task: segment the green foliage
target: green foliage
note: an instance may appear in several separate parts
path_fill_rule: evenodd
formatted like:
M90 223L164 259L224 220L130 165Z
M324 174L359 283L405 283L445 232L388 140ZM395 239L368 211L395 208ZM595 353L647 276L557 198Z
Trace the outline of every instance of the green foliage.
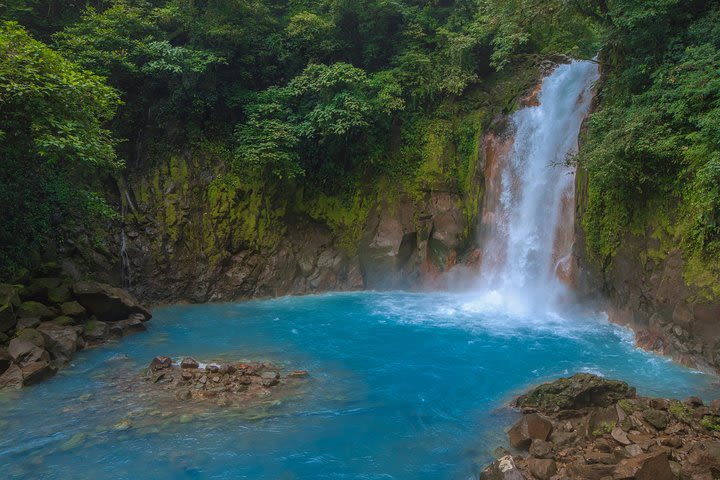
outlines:
M711 431L720 431L720 417L713 415L704 415L701 421L701 425L705 428Z
M0 132L0 155L3 159L3 167L0 173L0 204L13 207L2 209L0 221L0 242L3 246L0 261L0 275L8 275L17 267L27 264L25 256L32 252L37 253L47 241L53 238L53 217L68 217L72 211L87 215L106 215L110 212L101 197L84 189L96 172L113 171L123 166L115 154L113 134L102 126L112 118L119 101L116 91L105 85L101 78L67 61L46 46L30 37L24 29L15 23L5 22L0 25Z
M593 429L592 434L595 437L600 437L607 434L611 433L616 424L609 422L602 422Z
M671 401L668 406L668 410L674 417L683 422L689 424L692 420L692 410L686 405L679 401Z
M623 237L635 228L641 231L658 199L673 199L678 205L669 212L677 217L676 240L689 257L715 258L720 250L720 78L720 12L718 2L681 2L674 0L657 0L651 4L626 0L613 5L609 13L613 26L603 60L609 63L607 80L601 93L602 108L592 116L585 144L579 159L587 169L589 177L588 210L584 220L590 249L597 259L606 263L612 258Z

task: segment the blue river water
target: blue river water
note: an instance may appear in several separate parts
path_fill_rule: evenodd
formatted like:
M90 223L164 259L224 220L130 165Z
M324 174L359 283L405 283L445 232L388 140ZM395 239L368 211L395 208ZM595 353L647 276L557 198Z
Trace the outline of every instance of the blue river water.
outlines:
M366 292L329 294L230 304L156 308L148 331L106 346L79 353L71 367L45 383L0 397L0 461L4 478L83 479L472 479L491 458L493 449L506 441L503 431L518 414L505 407L514 395L535 384L579 371L593 372L633 383L641 394L677 397L698 394L710 400L718 391L715 378L686 369L658 356L634 349L630 332L607 323L603 316L584 313L558 315L549 313L513 314L470 295L443 293ZM271 360L289 371L303 369L312 373L301 392L291 398L248 411L234 411L217 407L186 413L154 409L123 387L125 379L139 373L155 355L191 356L201 359Z

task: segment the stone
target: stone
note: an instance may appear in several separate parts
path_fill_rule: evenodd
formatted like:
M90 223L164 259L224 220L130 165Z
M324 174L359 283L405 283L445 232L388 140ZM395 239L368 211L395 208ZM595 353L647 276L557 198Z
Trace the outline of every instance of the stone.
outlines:
M614 455L608 453L602 452L589 452L584 455L585 459L588 464L597 464L612 465L616 463L616 459Z
M622 460L613 473L613 478L617 480L633 479L636 480L675 480L675 478L667 458L667 454L663 451L658 452L653 452L636 456L629 459Z
M22 318L18 320L15 328L19 331L25 329L33 329L37 327L41 322L40 318L36 317L28 317L26 318Z
M568 409L578 409L588 407L607 407L622 399L635 397L635 390L623 381L607 380L595 375L580 373L568 378L562 378L553 382L541 385L532 390L526 395L519 397L515 404L520 407L532 407L537 408L541 411L552 412Z
M643 449L637 444L630 444L625 447L626 452L627 452L630 457L634 457L643 454Z
M304 370L297 370L299 371L295 371L288 374L288 378L305 378L309 376L309 372Z
M659 430L664 430L668 426L668 422L669 418L667 413L661 410L655 409L647 409L642 412L642 416L648 423L654 427Z
M540 480L548 480L557 473L557 468L555 460L551 459L546 459L530 458L528 461L528 467L533 476Z
M48 289L47 293L47 297L50 302L54 304L59 304L70 301L72 298L71 292L70 290L71 284L67 282L62 282L61 284L55 287Z
M629 439L626 432L620 427L616 427L611 430L611 435L614 440L623 445L629 445L632 443Z
M59 316L52 320L52 324L53 323L60 326L66 326L75 325L75 321L76 320L71 317L62 315L63 316Z
M279 384L280 376L278 372L272 371L266 371L262 372L260 376L262 380L262 385L266 387L271 387Z
M510 442L513 447L522 449L526 449L530 446L533 439L547 440L553 429L552 424L549 420L537 414L529 414L522 417L508 432Z
M120 327L124 335L132 333L142 332L148 330L145 324L139 316L135 315L130 318L116 322L114 322L115 325Z
M45 339L46 347L57 365L65 365L69 363L72 357L78 348L78 333L76 329L72 327L58 325L58 324L47 322L40 325L38 329L43 335Z
M552 457L553 445L551 442L537 439L533 439L531 444L529 450L530 455L537 458L548 458Z
M600 480L611 475L615 467L611 465L597 464L586 464L582 459L566 467L568 475L571 479L584 480Z
M573 432L564 432L555 430L551 434L549 439L552 443L558 447L561 447L569 445L573 443L577 440L577 433Z
M0 332L6 332L12 329L15 324L17 311L21 304L20 298L18 294L18 288L12 284L0 284Z
M16 363L22 366L26 364L41 361L50 362L50 357L47 351L33 343L27 340L20 338L16 338L10 341L8 348L8 352L15 362Z
M12 364L0 377L0 390L5 389L18 389L22 387L22 383L23 379L22 375L22 371L18 365Z
M52 376L57 372L56 368L50 365L49 361L38 361L36 362L30 363L22 367L23 385L27 386L35 384Z
M211 363L206 366L206 370L212 373L218 373L220 370L220 365L219 365L215 363Z
M0 374L4 373L8 369L12 363L13 359L6 348L0 348Z
M695 407L700 407L704 405L703 400L696 396L692 396L683 401L685 402L684 403L690 406Z
M516 466L512 456L507 455L494 462L484 470L481 473L479 479L482 480L526 480L526 478Z
M17 317L20 318L39 318L42 320L55 318L56 312L40 302L34 301L27 301L22 303L18 310Z
M150 312L142 306L139 303L130 293L122 289L97 282L85 281L74 284L72 289L78 302L89 312L97 317L100 321L117 321L129 318L132 314L140 314L144 320L149 320L151 316Z
M110 330L107 323L96 320L92 320L85 324L83 333L84 337L89 341L94 343L106 341L108 339Z
M20 297L24 300L48 301L48 292L49 290L60 286L63 281L61 278L53 277L43 277L34 279L29 285L22 288L19 292Z
M82 305L76 301L70 301L61 304L60 308L62 315L73 317L81 317L85 315L87 311Z
M669 402L668 400L660 398L652 398L654 399L650 399L649 403L651 408L665 411L668 408Z
M17 332L15 339L19 339L28 341L39 347L45 347L45 338L39 330L35 329L28 328Z
M165 356L157 356L151 361L150 366L151 370L156 371L171 368L172 366L172 358Z
M180 364L181 368L186 369L198 369L199 367L199 362L192 357L185 357Z

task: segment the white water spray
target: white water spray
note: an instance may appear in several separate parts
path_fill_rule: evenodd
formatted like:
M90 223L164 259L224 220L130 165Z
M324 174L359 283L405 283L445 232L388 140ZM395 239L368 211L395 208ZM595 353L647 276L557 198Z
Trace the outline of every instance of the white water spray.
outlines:
M567 165L567 158L577 152L579 132L592 100L592 86L599 76L596 64L583 60L559 66L543 81L538 99L539 105L522 108L512 116L512 138L496 148L497 157L486 176L487 187L480 235L483 253L480 285L484 307L493 306L523 314L540 308L552 308L564 295L565 287L559 277L568 273L574 226L574 167Z

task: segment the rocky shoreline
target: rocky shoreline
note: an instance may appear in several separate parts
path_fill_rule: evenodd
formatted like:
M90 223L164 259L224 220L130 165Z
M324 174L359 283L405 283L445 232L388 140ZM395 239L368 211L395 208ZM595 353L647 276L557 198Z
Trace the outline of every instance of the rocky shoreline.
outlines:
M76 351L101 344L137 332L146 330L145 322L151 318L151 313L126 291L109 285L90 281L74 282L68 278L48 277L35 279L24 284L0 284L0 389L17 389L37 383L56 374L58 370L68 365Z
M620 480L627 479L650 480L712 480L720 476L720 399L708 406L695 396L682 401L637 396L634 389L624 382L604 379L591 374L577 374L538 387L517 399L513 405L521 410L523 416L508 431L509 444L515 455L500 447L497 460L480 473L480 480Z

